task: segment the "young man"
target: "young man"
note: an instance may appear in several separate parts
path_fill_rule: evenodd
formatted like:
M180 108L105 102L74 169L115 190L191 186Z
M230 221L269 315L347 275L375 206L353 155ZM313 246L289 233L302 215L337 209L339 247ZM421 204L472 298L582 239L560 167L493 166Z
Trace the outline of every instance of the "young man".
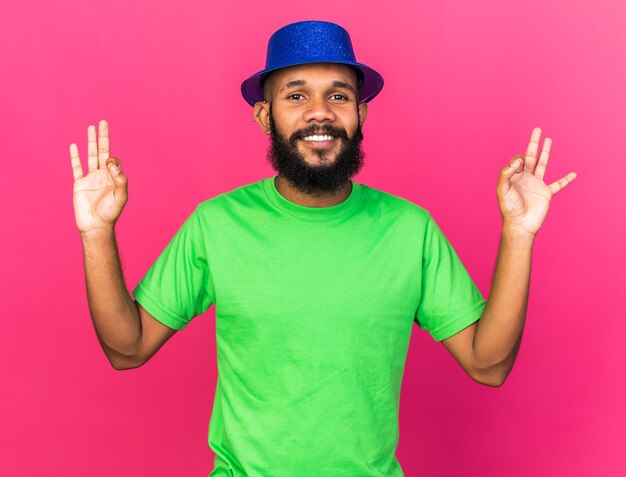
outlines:
M94 126L88 128L89 175L84 176L75 143L71 145L76 220L83 239L88 299L93 322L103 350L116 370L142 366L176 332L215 303L219 376L209 431L209 443L216 456L212 476L402 476L397 458L399 394L412 326L415 322L442 343L475 382L500 387L513 367L524 327L533 240L545 218L552 196L575 178L574 172L548 186L543 182L551 141L547 137L538 157L540 130L534 128L525 156L519 156L500 170L497 194L503 221L499 254L489 301L485 301L437 224L426 210L408 201L351 180L362 166L361 128L367 118L367 104L384 86L380 74L356 61L347 31L329 22L298 22L278 30L269 41L266 68L242 82L242 95L254 109L254 120L272 140L268 157L278 174L232 190L199 204L133 292L136 301L129 295L121 273L113 227L127 200L127 180L117 158L110 157L108 124L101 120L97 140Z

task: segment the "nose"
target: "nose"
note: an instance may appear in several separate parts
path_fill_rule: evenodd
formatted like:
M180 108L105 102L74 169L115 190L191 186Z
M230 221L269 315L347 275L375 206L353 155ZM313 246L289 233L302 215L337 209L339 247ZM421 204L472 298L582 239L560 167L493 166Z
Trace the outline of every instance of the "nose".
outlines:
M331 106L326 101L324 98L312 98L307 109L304 114L303 119L308 122L312 121L325 122L332 122L336 120L336 116Z

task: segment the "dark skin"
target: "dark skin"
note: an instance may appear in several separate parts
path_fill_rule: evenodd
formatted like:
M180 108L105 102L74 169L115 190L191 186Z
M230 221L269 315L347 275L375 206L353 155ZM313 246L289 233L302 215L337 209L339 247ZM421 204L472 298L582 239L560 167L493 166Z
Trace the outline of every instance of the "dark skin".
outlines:
M284 68L271 73L264 82L264 102L257 102L254 107L254 119L266 135L270 135L270 119L269 108L271 103L275 126L284 137L288 137L296 131L312 125L322 125L327 124L344 129L350 139L354 136L359 122L363 125L367 116L367 103L358 104L358 79L355 71L349 66L330 63L315 63ZM280 194L292 202L309 207L329 207L343 202L351 193L351 184L349 180L337 191L332 193L308 194L297 189L279 174L275 181L276 187ZM321 166L336 159L341 145L341 139L336 139L322 143L298 141L298 149L304 156L310 166Z
M520 346L527 308L532 246L536 235L546 216L551 198L577 176L573 172L548 185L543 180L552 139L546 137L540 157L538 153L541 129L534 128L526 154L518 156L500 171L497 193L503 221L500 248L490 295L480 320L441 342L469 375L478 382L491 386L500 386L511 371ZM333 121L347 129L349 136L355 132L357 113L364 121L367 114L367 104L358 104L356 97L342 106L331 101L333 90L331 86L340 76L354 88L357 74L346 66L333 64L314 64L287 68L271 74L264 86L265 102L254 104L255 119L266 134L270 133L268 122L268 101L272 101L272 113L282 134L287 135L313 121ZM291 202L317 207L336 205L346 199L350 192L349 184L336 194L314 197L296 191L283 178L277 178L277 190ZM315 164L316 156L302 144L299 149ZM290 83L301 80L307 83L288 87ZM293 93L302 93L295 100Z
M531 252L535 237L546 217L552 198L576 178L574 171L548 185L544 181L552 140L546 137L540 150L541 129L534 128L525 155L519 155L501 169L496 191L502 216L502 232L494 279L486 306L479 320L441 343L475 381L490 386L501 386L512 368L519 349L525 320L531 264ZM85 176L76 144L69 145L74 182L74 204L76 223L83 241L87 290L90 310L97 336L114 369L128 369L140 366L150 359L176 331L160 323L129 295L123 279L115 238L114 226L128 199L128 179L122 169L120 160L110 155L108 122L101 120L97 135L95 126L88 127L88 172ZM358 104L356 75L350 67L334 64L313 64L282 69L272 74L266 85L266 101L254 105L254 119L269 136L269 101L271 101L274 120L281 134L287 137L309 125L331 124L344 129L350 139L356 132L359 118L362 125L367 117L367 104ZM276 186L280 193L290 201L310 207L329 207L343 202L350 193L350 182L335 193L318 195L301 194L282 178L277 177ZM308 164L319 165L334 160L341 145L336 138L322 143L297 143Z

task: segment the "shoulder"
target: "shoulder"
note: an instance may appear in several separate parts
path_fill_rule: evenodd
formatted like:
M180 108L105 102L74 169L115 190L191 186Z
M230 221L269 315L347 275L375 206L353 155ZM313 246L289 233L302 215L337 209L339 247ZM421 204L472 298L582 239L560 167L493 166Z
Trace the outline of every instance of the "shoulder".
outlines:
M422 206L411 201L401 196L372 187L365 184L360 184L364 189L364 193L366 205L370 209L375 210L382 215L391 215L395 217L402 217L409 220L416 220L425 224L430 219L430 212Z
M216 195L199 203L194 212L202 216L211 215L217 213L223 213L238 207L244 207L248 204L257 203L264 193L263 188L263 179L234 188L225 192Z

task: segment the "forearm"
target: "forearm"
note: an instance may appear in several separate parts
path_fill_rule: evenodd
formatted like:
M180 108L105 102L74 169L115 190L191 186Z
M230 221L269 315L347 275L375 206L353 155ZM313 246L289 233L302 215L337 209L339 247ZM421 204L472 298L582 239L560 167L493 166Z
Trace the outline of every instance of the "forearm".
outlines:
M506 225L503 225L498 256L490 294L484 311L477 325L474 340L474 353L477 367L495 378L502 383L512 368L518 352L524 326L527 307L531 267L532 246L534 237Z
M89 307L96 332L103 349L114 366L132 361L141 339L141 323L138 310L124 283L114 229L110 228L96 233L82 235L86 284Z

